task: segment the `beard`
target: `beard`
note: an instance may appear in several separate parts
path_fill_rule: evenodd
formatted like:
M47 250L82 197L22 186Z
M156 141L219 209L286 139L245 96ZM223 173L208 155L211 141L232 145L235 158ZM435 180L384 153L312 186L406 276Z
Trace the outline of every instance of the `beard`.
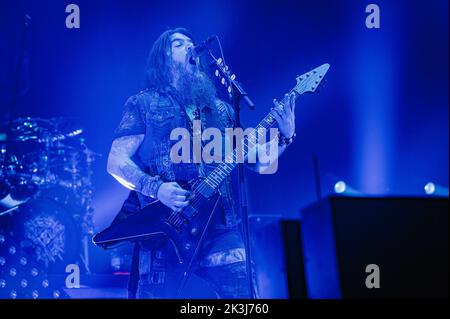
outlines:
M173 66L174 72L178 74L177 89L178 94L185 105L194 105L200 108L207 106L211 107L215 105L216 89L213 83L205 73L196 69L193 71L188 70L184 63L175 63Z

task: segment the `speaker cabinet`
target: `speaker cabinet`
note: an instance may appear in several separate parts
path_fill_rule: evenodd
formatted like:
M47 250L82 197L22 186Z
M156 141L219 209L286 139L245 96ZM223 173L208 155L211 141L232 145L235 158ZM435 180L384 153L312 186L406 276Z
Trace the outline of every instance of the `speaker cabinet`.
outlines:
M269 299L297 299L306 298L306 294L305 281L303 269L303 258L301 246L300 223L299 219L285 219L280 215L254 215L249 218L250 222L251 244L251 256L255 278L255 285L258 298Z
M330 197L311 205L301 211L302 238L305 275L308 298L448 298L449 273L449 239L448 198L411 198L399 197L377 198L349 197Z

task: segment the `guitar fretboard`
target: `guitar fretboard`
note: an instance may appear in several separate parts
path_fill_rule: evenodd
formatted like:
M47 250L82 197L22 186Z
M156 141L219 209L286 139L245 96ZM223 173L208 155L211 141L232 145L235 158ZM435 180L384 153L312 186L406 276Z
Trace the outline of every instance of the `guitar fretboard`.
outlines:
M242 163L243 160L247 160L249 151L255 147L258 142L257 138L258 136L258 131L262 129L266 130L275 124L275 119L271 111L258 125L242 138L241 142L242 148L236 148L226 156L223 162L222 162L198 185L197 190L205 196L207 197L218 188L221 183L229 176L238 163ZM282 106L287 101L282 100ZM241 155L237 152L242 152Z
M226 155L225 159L203 180L198 185L194 191L201 193L204 197L209 197L231 173L238 163L241 163L248 159L249 150L253 150L258 142L257 139L258 133L260 129L268 129L276 122L273 114L271 110L259 124L246 135L245 134L237 146L242 146L233 149L233 151ZM288 103L288 97L291 93L295 93L295 98L305 93L310 92L312 93L316 91L318 86L327 72L330 66L328 63L326 63L296 78L297 84L293 89L289 91L287 95L281 102L282 107Z

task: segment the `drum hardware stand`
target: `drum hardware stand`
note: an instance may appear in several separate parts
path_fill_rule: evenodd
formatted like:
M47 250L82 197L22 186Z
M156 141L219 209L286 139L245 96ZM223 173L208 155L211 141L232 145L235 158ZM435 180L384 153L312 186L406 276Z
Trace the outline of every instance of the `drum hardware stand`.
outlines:
M92 199L93 187L91 183L89 183L88 190L87 189L88 194L82 196L85 196L84 203L84 207L85 209L83 217L82 226L82 246L83 252L80 257L84 265L87 274L91 274L89 263L89 245L91 242L91 237L94 233L93 228L93 219L92 221L93 214ZM92 170L91 163L94 161L96 156L100 156L100 154L91 151L87 149L86 145L84 144L84 140L82 140L82 143L85 148L85 153L87 157L88 176L90 181L92 174Z
M89 243L90 241L87 234L85 234L82 238L82 247L83 251L81 255L80 256L82 262L85 268L87 274L89 274L91 273L89 265L89 251L88 253Z
M10 208L5 211L1 212L0 211L0 216L7 215L5 214L11 213L19 208L19 206L15 206L15 207Z

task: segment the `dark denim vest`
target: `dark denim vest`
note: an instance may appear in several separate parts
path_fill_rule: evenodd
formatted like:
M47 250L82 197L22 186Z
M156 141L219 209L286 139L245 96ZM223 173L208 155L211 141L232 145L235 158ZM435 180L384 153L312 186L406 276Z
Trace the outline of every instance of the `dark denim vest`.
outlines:
M185 108L178 100L174 92L169 88L161 93L151 90L145 90L132 97L134 103L139 106L140 115L145 124L145 137L133 160L147 173L151 175L159 175L163 182L176 181L181 185L199 176L205 176L215 167L215 163L207 165L192 163L184 163L174 164L170 157L170 149L178 141L170 141L171 130L178 127L188 129L192 135L190 120L186 113ZM215 127L221 130L223 137L225 127L234 127L233 111L231 105L219 100L214 107L204 107L201 112L202 130L208 127ZM221 224L226 228L235 226L237 222L232 193L231 180L229 176L222 184L219 189L221 195L224 212L223 220L214 226L221 228ZM155 199L138 194L142 208Z

